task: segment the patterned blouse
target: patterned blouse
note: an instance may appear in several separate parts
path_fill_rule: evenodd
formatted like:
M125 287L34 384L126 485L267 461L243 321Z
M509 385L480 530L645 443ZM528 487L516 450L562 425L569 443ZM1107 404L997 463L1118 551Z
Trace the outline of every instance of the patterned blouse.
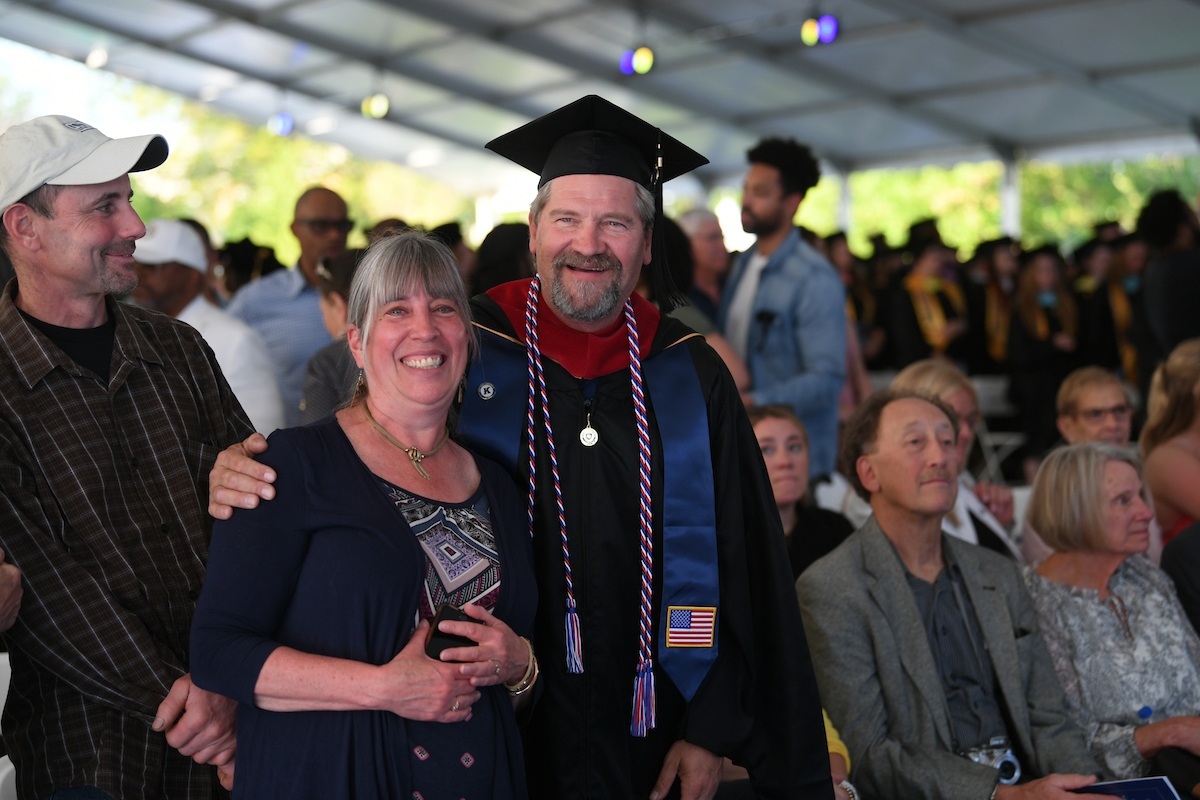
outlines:
M384 491L403 515L425 553L425 577L417 614L430 620L443 602L461 607L472 602L490 611L495 607L500 589L500 563L486 494L482 483L473 497L461 504L425 499L381 479ZM413 787L412 800L479 800L490 797L499 760L492 740L494 720L488 718L487 703L475 704L470 725L449 725L411 720L406 724L411 742L415 742L410 759Z
M1098 592L1046 579L1027 566L1024 574L1057 675L1069 699L1072 716L1083 729L1096 759L1118 778L1145 777L1150 767L1135 745L1133 735L1137 727L1174 717L1200 714L1200 641L1184 614L1169 577L1141 554L1125 559L1109 581L1110 598L1101 602Z

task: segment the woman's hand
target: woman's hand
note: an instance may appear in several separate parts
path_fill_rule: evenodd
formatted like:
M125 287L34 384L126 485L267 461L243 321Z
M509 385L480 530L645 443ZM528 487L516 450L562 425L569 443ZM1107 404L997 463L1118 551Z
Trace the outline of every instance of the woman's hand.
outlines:
M430 626L428 620L422 620L405 648L389 663L379 668L380 678L375 687L382 708L409 719L449 723L462 721L470 717L471 707L481 696L468 677L460 672L459 665L447 664L429 658L424 652Z
M978 482L974 488L974 492L1001 524L1007 529L1011 529L1014 521L1014 503L1012 490L1006 486L982 482Z
M441 623L440 628L444 632L463 636L477 642L477 646L450 648L442 652L441 657L444 661L462 662L457 665L460 675L470 680L471 685L477 687L490 686L502 683L515 684L524 677L529 666L531 650L524 641L503 622L484 609L474 604L467 604L461 609L479 623L446 620Z

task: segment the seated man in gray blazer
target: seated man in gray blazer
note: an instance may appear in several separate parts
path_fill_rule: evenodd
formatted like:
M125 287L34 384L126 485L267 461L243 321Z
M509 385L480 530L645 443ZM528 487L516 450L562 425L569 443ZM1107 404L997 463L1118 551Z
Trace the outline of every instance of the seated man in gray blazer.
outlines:
M1072 722L1019 571L1012 560L942 534L941 518L954 507L957 488L955 442L958 427L954 412L942 402L911 393L887 391L874 394L859 409L844 433L843 462L857 492L870 501L874 516L836 550L811 566L798 580L797 589L823 704L849 749L853 770L851 779L867 798L967 800L1100 797L1067 792L1093 783L1100 769L1090 754L1082 733Z

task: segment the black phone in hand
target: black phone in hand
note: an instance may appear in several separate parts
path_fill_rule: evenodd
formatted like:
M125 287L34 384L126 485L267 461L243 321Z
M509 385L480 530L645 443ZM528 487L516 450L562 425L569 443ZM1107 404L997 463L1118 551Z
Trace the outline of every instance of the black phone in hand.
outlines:
M440 630L440 623L446 620L467 622L479 624L477 620L473 619L460 609L448 603L443 603L439 607L432 623L425 650L427 656L432 659L439 660L442 651L450 648L475 646L477 642L466 637L453 634Z

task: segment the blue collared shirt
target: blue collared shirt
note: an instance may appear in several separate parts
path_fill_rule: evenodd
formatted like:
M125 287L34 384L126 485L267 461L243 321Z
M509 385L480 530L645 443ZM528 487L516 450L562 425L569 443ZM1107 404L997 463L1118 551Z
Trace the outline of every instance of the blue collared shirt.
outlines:
M285 423L289 428L300 423L299 407L306 364L315 352L333 340L324 326L319 306L319 291L308 283L298 266L289 270L278 270L248 284L239 290L227 308L228 313L240 319L255 329L266 343L284 406Z

